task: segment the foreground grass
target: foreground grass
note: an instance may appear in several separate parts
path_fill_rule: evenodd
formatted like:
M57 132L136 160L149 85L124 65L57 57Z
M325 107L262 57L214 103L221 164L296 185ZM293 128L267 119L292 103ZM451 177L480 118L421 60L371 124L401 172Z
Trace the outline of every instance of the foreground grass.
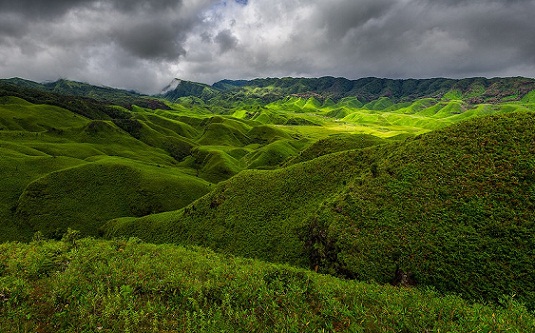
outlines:
M0 332L192 332L306 332L325 331L380 332L528 332L535 326L535 318L525 308L511 300L505 301L500 308L468 303L457 296L440 297L436 292L346 281L287 266L270 264L263 262L219 255L202 248L186 248L169 245L144 244L133 239L109 241L89 239L76 240L72 231L61 241L35 241L29 244L7 243L0 245Z

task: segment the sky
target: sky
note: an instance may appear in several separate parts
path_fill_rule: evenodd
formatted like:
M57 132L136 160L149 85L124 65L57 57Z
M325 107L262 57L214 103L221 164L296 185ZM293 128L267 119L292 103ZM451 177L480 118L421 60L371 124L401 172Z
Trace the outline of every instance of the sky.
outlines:
M511 76L535 77L535 0L240 0L0 0L0 78L19 77L39 82L56 80L62 78L156 94L174 78L210 84L223 79L249 79L261 77L303 77L338 76L354 79L363 77L410 78L448 77L453 78Z

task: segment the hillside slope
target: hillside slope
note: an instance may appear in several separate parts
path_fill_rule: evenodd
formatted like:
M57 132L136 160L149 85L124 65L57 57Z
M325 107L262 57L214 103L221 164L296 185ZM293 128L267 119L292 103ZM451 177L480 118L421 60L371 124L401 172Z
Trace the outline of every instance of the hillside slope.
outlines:
M207 246L227 253L314 267L320 271L368 281L391 282L398 267L412 276L417 284L433 286L439 290L456 292L470 299L498 300L503 294L516 294L518 298L535 308L535 278L532 273L535 269L534 211L535 151L535 114L518 112L474 119L401 142L333 154L273 171L253 171L243 172L217 186L215 190L181 210L137 219L121 219L110 221L104 228L107 236L136 236L150 242L172 242Z
M503 300L503 308L470 303L455 296L440 297L435 292L347 281L291 267L219 255L205 249L160 245L142 244L135 240L126 241L78 240L71 231L61 242L39 240L28 244L14 243L0 244L0 329L3 333L20 332L294 332L508 332L528 332L535 326L535 317L510 298Z

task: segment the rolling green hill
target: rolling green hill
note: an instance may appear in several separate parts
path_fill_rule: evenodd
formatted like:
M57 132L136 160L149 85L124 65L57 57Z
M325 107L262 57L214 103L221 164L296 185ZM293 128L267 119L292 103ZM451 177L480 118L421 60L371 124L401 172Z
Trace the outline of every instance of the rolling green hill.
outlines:
M96 235L98 227L108 219L121 216L144 215L152 212L178 209L208 192L210 184L194 176L195 169L177 166L176 160L164 150L149 145L137 139L115 124L124 125L122 118L110 120L92 120L82 115L60 107L43 104L34 104L17 97L0 97L0 147L3 181L0 204L0 240L28 239L34 231L39 230L48 235L61 234L71 225L89 235ZM177 145L170 140L166 140L166 147ZM153 135L154 141L163 136Z
M39 230L48 235L54 234L58 230L63 233L66 225L82 232L87 235L95 235L99 227L109 219L122 216L142 216L154 213L178 209L208 192L210 184L196 177L177 172L169 167L157 167L134 162L127 159L99 158L82 165L50 173L28 184L18 199L15 216L20 224L28 226L33 230Z
M527 78L394 80L367 78L354 81L330 77L317 79L260 79L249 81L221 81L211 86L185 81L176 82L161 96L151 96L64 80L43 84L17 79L0 80L0 175L3 180L0 192L0 240L29 241L34 233L57 239L72 227L85 236L136 237L148 242L202 246L227 254L289 264L340 277L382 284L392 283L397 273L406 277L403 284L433 288L440 293L456 293L466 300L498 304L504 295L513 296L531 310L535 308L534 198L535 170L535 80Z

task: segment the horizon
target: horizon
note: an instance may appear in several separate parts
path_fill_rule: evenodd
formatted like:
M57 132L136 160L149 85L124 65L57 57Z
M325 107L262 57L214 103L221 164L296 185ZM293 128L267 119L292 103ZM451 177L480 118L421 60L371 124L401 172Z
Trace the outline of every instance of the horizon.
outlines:
M15 76L7 78L0 78L0 80L23 80L43 85L63 81L73 82L92 86L100 88L105 88L126 91L148 96L155 96L159 95L176 80L200 84L204 84L212 87L216 84L223 81L245 81L250 82L256 80L261 80L274 79L278 80L285 79L320 79L325 78L344 79L350 81L358 81L364 79L374 79L400 81L417 80L415 81L441 79L458 81L462 80L481 79L489 80L502 79L520 79L535 80L535 77L517 76L502 76L488 77L478 76L458 78L448 77L411 78L395 78L372 76L362 77L353 79L341 76L324 75L326 76L314 77L308 77L304 76L300 77L293 76L275 77L258 77L247 79L223 79L210 83L199 82L178 78L172 78L168 83L152 94L128 88L105 85L94 84L90 82L80 81L67 78L59 78L55 80L36 81L18 76Z

